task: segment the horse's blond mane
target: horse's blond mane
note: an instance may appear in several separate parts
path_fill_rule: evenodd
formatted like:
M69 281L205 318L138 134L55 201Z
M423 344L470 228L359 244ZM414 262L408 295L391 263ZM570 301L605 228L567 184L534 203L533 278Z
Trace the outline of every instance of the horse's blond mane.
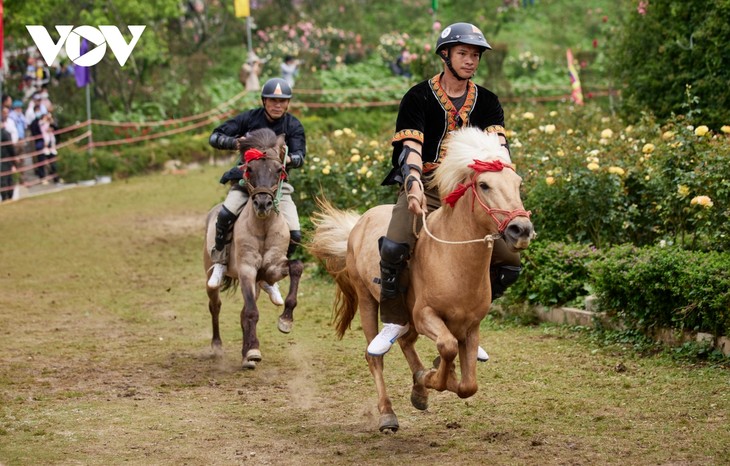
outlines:
M474 160L487 161L498 159L505 163L511 163L503 151L496 133L487 133L477 128L467 127L454 132L449 137L446 144L446 156L442 159L439 168L435 171L435 175L429 186L438 188L440 194L444 196L456 189L459 183L463 183L470 179L474 172L468 165L472 164Z

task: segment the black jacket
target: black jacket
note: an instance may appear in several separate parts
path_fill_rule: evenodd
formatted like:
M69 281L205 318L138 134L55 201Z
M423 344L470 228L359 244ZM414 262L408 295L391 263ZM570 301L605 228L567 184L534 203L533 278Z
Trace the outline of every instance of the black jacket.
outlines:
M272 129L277 135L284 134L291 161L287 166L287 171L291 168L300 168L304 162L306 151L306 142L304 129L300 121L290 113L286 113L279 119L269 123L267 119L263 108L259 107L242 113L222 124L213 131L209 141L211 145L217 149L228 150L235 150L236 139L255 129L268 128ZM243 173L236 167L224 174L220 181L224 184L228 182L241 179Z
M483 130L504 133L504 113L497 96L490 91L469 81L466 99L458 113L440 85L440 74L430 79L414 85L404 96L401 101L397 118L395 135L392 140L393 149L392 160L393 168L382 184L387 185L402 183L399 175L400 169L400 157L404 140L413 140L422 144L422 155L424 174L434 169L445 154L445 143L451 132L465 126L477 127Z

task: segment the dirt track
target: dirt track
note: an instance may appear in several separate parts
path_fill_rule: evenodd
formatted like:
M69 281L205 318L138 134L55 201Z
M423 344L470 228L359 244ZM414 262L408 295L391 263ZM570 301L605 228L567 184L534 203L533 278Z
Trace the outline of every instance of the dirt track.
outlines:
M221 323L225 354L222 359L213 359L200 260L204 212L223 194L216 186L217 168L175 177L160 175L85 189L77 189L0 206L0 229L4 241L0 252L0 464L408 464L730 464L730 375L723 369L681 367L661 359L631 359L620 352L595 349L560 329L485 326L482 339L493 360L479 367L479 393L464 401L449 393L432 393L428 412L420 412L409 406L410 375L397 349L386 356L386 377L402 430L393 436L378 433L375 391L363 356L364 342L356 323L343 341L337 341L329 324L333 286L305 274L293 333L285 336L276 330L277 309L265 302L259 326L264 360L255 371L240 370L239 296L225 298ZM436 355L432 343L422 340L418 346L425 361ZM627 370L615 371L619 361Z

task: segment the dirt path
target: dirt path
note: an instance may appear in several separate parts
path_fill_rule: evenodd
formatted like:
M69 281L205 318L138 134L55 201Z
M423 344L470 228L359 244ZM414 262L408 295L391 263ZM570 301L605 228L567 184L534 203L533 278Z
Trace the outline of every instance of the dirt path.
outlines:
M381 465L418 463L463 465L494 464L730 464L730 375L723 369L682 367L662 359L634 359L617 350L595 349L571 333L550 327L526 328L485 324L482 340L493 359L478 369L480 392L465 401L449 393L432 393L428 412L418 412L409 403L411 376L397 349L386 356L386 378L402 430L393 436L378 433L375 389L363 357L364 341L357 322L341 342L336 339L329 323L333 286L306 273L301 286L293 333L285 336L275 329L279 309L264 301L258 329L264 360L253 372L240 370L239 295L225 296L221 323L224 357L215 359L209 346L211 335L201 262L202 222L208 208L222 193L214 186L217 170L205 170L187 175L148 177L81 190L69 190L0 207L0 230L3 238L0 260L0 465L54 464L170 464ZM424 361L436 355L432 342L418 342ZM626 370L614 370L619 361Z

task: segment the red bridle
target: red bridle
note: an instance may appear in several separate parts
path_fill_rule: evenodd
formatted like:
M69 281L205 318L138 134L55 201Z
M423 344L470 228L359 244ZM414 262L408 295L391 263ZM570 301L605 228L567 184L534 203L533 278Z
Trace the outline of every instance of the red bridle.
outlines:
M484 203L478 194L476 187L476 179L479 174L488 171L496 172L508 168L514 171L514 167L499 160L483 162L475 159L473 164L467 166L473 169L475 173L469 184L459 184L455 190L443 198L443 202L449 205L453 208L456 202L471 188L474 195L472 202L472 212L474 207L474 199L477 199L479 203L486 213L491 216L498 225L498 230L500 234L505 230L511 221L517 217L525 217L529 219L532 212L521 209L510 210L496 209L491 208ZM505 217L501 222L497 216L500 215Z

